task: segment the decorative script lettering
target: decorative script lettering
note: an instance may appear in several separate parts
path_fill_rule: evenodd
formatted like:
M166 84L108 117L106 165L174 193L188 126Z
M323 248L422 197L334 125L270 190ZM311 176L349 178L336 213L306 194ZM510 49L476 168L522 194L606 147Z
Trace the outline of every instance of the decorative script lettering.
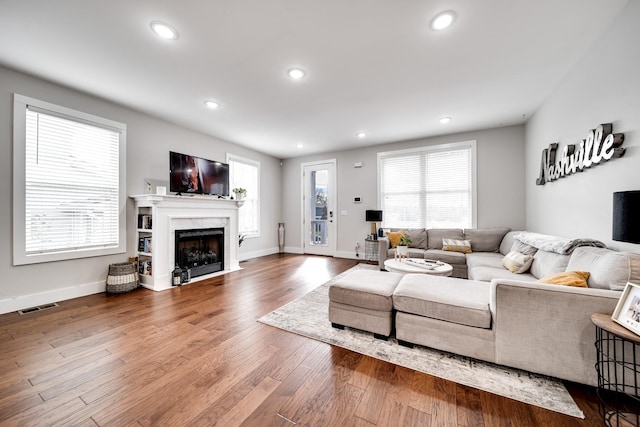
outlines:
M624 140L624 133L612 133L612 124L602 124L595 129L590 130L586 139L582 140L578 145L572 144L565 146L560 157L556 159L557 155L558 143L551 143L547 149L543 149L542 154L539 176L536 180L536 185L542 185L577 172L581 172L585 169L616 157L624 156L625 148L620 147Z

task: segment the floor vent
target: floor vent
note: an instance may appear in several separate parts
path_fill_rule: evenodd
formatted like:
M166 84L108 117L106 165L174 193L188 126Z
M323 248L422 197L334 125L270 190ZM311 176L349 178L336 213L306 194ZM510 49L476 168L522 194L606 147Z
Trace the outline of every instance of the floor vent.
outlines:
M37 312L49 309L60 306L56 303L49 303L51 304L46 304L34 307L18 310L18 314L22 315Z

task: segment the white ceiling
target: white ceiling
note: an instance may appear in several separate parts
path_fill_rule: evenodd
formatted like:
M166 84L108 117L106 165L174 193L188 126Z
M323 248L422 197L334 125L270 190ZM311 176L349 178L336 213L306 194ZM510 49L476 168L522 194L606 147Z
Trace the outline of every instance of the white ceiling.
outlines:
M282 158L464 131L523 123L539 106L592 44L606 31L628 0L318 0L172 0L0 0L0 64L54 81L208 134ZM174 25L180 35L177 41L161 40L151 32L149 24L156 19ZM451 28L436 33L429 28L430 19L443 10L455 10L457 19ZM292 67L301 67L308 73L301 81L292 81L285 73ZM209 98L222 104L218 110L207 110L202 103ZM441 116L453 117L447 126L437 123ZM358 130L369 133L365 140L355 137Z

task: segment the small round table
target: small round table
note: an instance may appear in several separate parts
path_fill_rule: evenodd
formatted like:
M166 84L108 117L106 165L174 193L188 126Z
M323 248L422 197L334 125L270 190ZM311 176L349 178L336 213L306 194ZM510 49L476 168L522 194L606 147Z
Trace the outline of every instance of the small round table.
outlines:
M385 261L384 264L386 270L391 272L408 273L420 273L441 276L449 276L452 274L453 268L450 264L439 262L436 264L430 263L426 263L424 259L414 258L408 258L399 260L391 258ZM433 265L429 268L429 264Z
M636 355L640 356L640 336L634 334L613 321L610 314L595 313L590 317L596 328L596 337L595 346L597 350L596 370L598 375L598 382L597 393L599 401L599 411L606 426L640 426L640 371L636 362Z

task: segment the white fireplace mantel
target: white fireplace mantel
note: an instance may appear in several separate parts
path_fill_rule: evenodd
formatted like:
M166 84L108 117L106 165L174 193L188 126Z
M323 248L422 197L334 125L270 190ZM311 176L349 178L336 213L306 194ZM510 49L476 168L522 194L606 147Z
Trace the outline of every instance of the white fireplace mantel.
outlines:
M149 213L152 217L152 230L138 230L138 235L151 235L152 241L152 253L144 256L152 258L152 274L147 276L141 275L141 282L143 286L158 291L171 288L171 274L175 265L175 230L206 228L224 228L225 237L224 246L224 264L223 271L195 278L191 281L202 280L239 269L238 220L238 208L242 205L242 201L222 199L212 196L190 195L184 196L146 194L130 196L136 204L136 221L138 213Z

